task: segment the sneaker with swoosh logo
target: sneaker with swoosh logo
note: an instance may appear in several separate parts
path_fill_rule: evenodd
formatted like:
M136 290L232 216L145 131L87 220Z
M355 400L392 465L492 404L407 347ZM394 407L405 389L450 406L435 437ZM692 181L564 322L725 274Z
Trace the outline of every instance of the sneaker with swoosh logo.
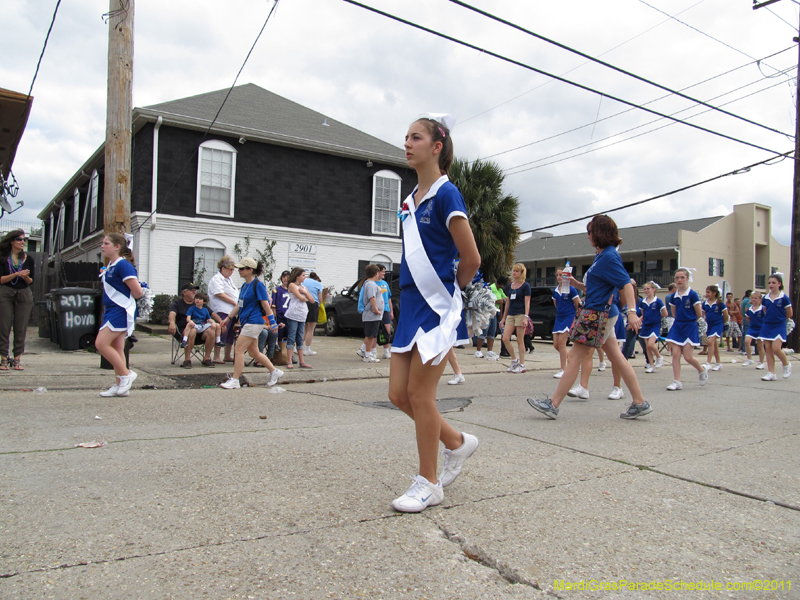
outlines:
M419 474L414 479L412 486L401 496L397 498L392 502L392 506L396 511L401 512L417 513L422 511L429 506L434 506L442 503L444 495L441 483L437 484L433 484Z

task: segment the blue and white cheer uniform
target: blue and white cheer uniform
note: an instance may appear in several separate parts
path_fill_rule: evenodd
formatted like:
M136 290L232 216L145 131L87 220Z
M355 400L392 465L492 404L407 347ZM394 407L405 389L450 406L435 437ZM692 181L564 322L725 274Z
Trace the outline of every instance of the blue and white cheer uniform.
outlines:
M137 279L137 272L135 267L121 257L108 266L101 276L103 284L103 300L104 310L103 321L100 329L107 327L113 331L126 331L128 336L132 335L135 323L136 303L129 288L125 282L131 278Z
M570 285L568 293L561 293L558 285L553 291L552 295L555 302L557 313L553 328L553 333L568 333L574 321L576 314L576 308L573 299L579 297L578 290Z
M758 309L754 309L752 306L747 309L747 315L749 319L749 325L747 331L747 336L755 339L759 338L760 332L762 327L764 315L764 309L763 305L759 305Z
M423 363L433 360L433 364L439 364L454 345L468 343L466 324L462 318L463 305L460 288L455 280L453 265L458 252L449 230L450 220L454 217L468 218L466 206L460 191L443 174L416 207L414 200L415 189L404 202L408 214L403 220L403 254L400 268L399 283L402 293L400 297L400 316L391 352L400 353L411 351L416 344Z
M642 322L639 332L639 338L646 339L652 337L659 338L661 330L661 312L664 307L663 301L659 297L655 297L649 304L645 298L638 300L638 308L641 314Z
M694 306L701 304L701 300L696 292L690 288L688 288L682 295L676 290L673 295L671 303L675 311L675 320L667 335L667 340L678 345L683 346L690 344L695 347L700 345L697 317Z
M724 329L724 316L723 314L727 309L724 303L720 302L715 302L712 306L707 302L703 302L702 308L705 313L705 317L707 324L707 338L715 337L722 338Z
M769 297L769 294L764 295L762 299L762 305L765 309L765 312L759 336L760 340L771 341L780 340L785 343L787 339L786 332L786 308L791 306L790 298L782 291L780 295L774 300Z

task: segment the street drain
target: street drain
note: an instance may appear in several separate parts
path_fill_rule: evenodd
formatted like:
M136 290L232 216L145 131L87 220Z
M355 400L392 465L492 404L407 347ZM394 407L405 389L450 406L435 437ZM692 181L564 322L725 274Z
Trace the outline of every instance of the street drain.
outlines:
M449 398L437 399L437 406L440 412L441 413L461 411L472 403L472 399L464 397L465 398ZM394 410L398 410L390 401L378 401L376 402L364 402L358 403L358 405L371 408L378 408Z

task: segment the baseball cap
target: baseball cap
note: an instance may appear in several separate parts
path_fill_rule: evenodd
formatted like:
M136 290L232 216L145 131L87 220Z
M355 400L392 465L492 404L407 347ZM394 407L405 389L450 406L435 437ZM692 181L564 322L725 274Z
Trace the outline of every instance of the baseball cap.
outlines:
M193 290L198 290L200 286L198 286L192 282L188 282L184 284L181 287L180 291Z
M241 268L246 268L257 269L257 262L253 258L249 257L244 257L240 262L235 264L234 267L238 269Z

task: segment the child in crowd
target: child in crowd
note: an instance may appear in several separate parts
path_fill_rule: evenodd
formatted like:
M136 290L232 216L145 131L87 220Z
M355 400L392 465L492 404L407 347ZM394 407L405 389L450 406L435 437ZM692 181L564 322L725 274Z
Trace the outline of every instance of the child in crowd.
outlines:
M720 361L719 346L723 333L724 327L730 320L727 306L722 301L720 297L720 289L715 285L711 285L706 288L706 301L702 303L702 308L707 324L708 356L705 368L709 368L714 371L718 371L722 369ZM715 364L711 367L711 362L712 356L715 360Z
M741 314L740 308L736 301L739 299L734 299L733 294L729 292L726 295L725 307L727 308L729 319L727 320L728 326L726 336L726 352L733 352L733 342L739 338L741 334L738 324L740 322Z
M642 318L642 324L639 334L640 339L646 340L647 358L648 365L645 369L645 373L654 373L656 369L663 366L663 359L658 351L657 342L660 335L662 318L667 316L667 311L662 300L655 295L660 286L651 280L643 286L645 298L639 300L638 305Z
M214 331L216 347L224 349L225 345L221 340L221 325L212 317L215 316L205 305L208 299L204 293L198 292L195 297L194 306L188 309L186 315L186 323L180 347L185 348L188 343L188 337L190 332L193 327L198 335L209 329Z
M671 308L674 321L667 335L672 359L672 365L674 380L666 389L670 391L682 390L682 384L680 380L681 366L681 357L698 372L700 385L705 386L708 380L708 372L693 355L693 348L700 345L698 323L702 318L701 301L697 293L689 287L690 273L688 269L678 268L675 272L674 279L676 286L671 302Z
M381 360L372 354L376 349L376 345L379 329L382 325L382 320L384 309L384 300L382 291L377 283L380 277L380 267L375 264L369 264L365 270L366 278L363 285L364 309L362 313L362 320L364 328L364 342L365 354L363 361L369 363L377 363Z
M781 346L787 339L787 320L793 316L793 309L789 298L783 291L783 279L781 273L774 273L768 279L767 283L769 292L763 299L763 303L765 310L759 337L764 343L768 372L761 379L765 381L773 381L777 379L775 372L775 357L777 356L783 366L783 379L789 378L791 374L791 366Z
M557 285L553 291L553 302L556 308L556 318L553 328L553 346L560 354L560 369L552 376L559 380L563 375L568 355L567 346L567 339L577 311L580 306L580 297L577 289L570 285L568 293L562 293L561 289L563 269L558 269L556 273Z
M762 294L758 290L750 292L749 298L749 305L747 309L746 317L748 321L747 335L745 337L745 343L744 347L747 358L743 364L746 368L754 363L751 356L753 340L756 342L759 360L755 368L762 371L765 367L765 361L764 344L759 338L764 316L764 308L762 304Z

